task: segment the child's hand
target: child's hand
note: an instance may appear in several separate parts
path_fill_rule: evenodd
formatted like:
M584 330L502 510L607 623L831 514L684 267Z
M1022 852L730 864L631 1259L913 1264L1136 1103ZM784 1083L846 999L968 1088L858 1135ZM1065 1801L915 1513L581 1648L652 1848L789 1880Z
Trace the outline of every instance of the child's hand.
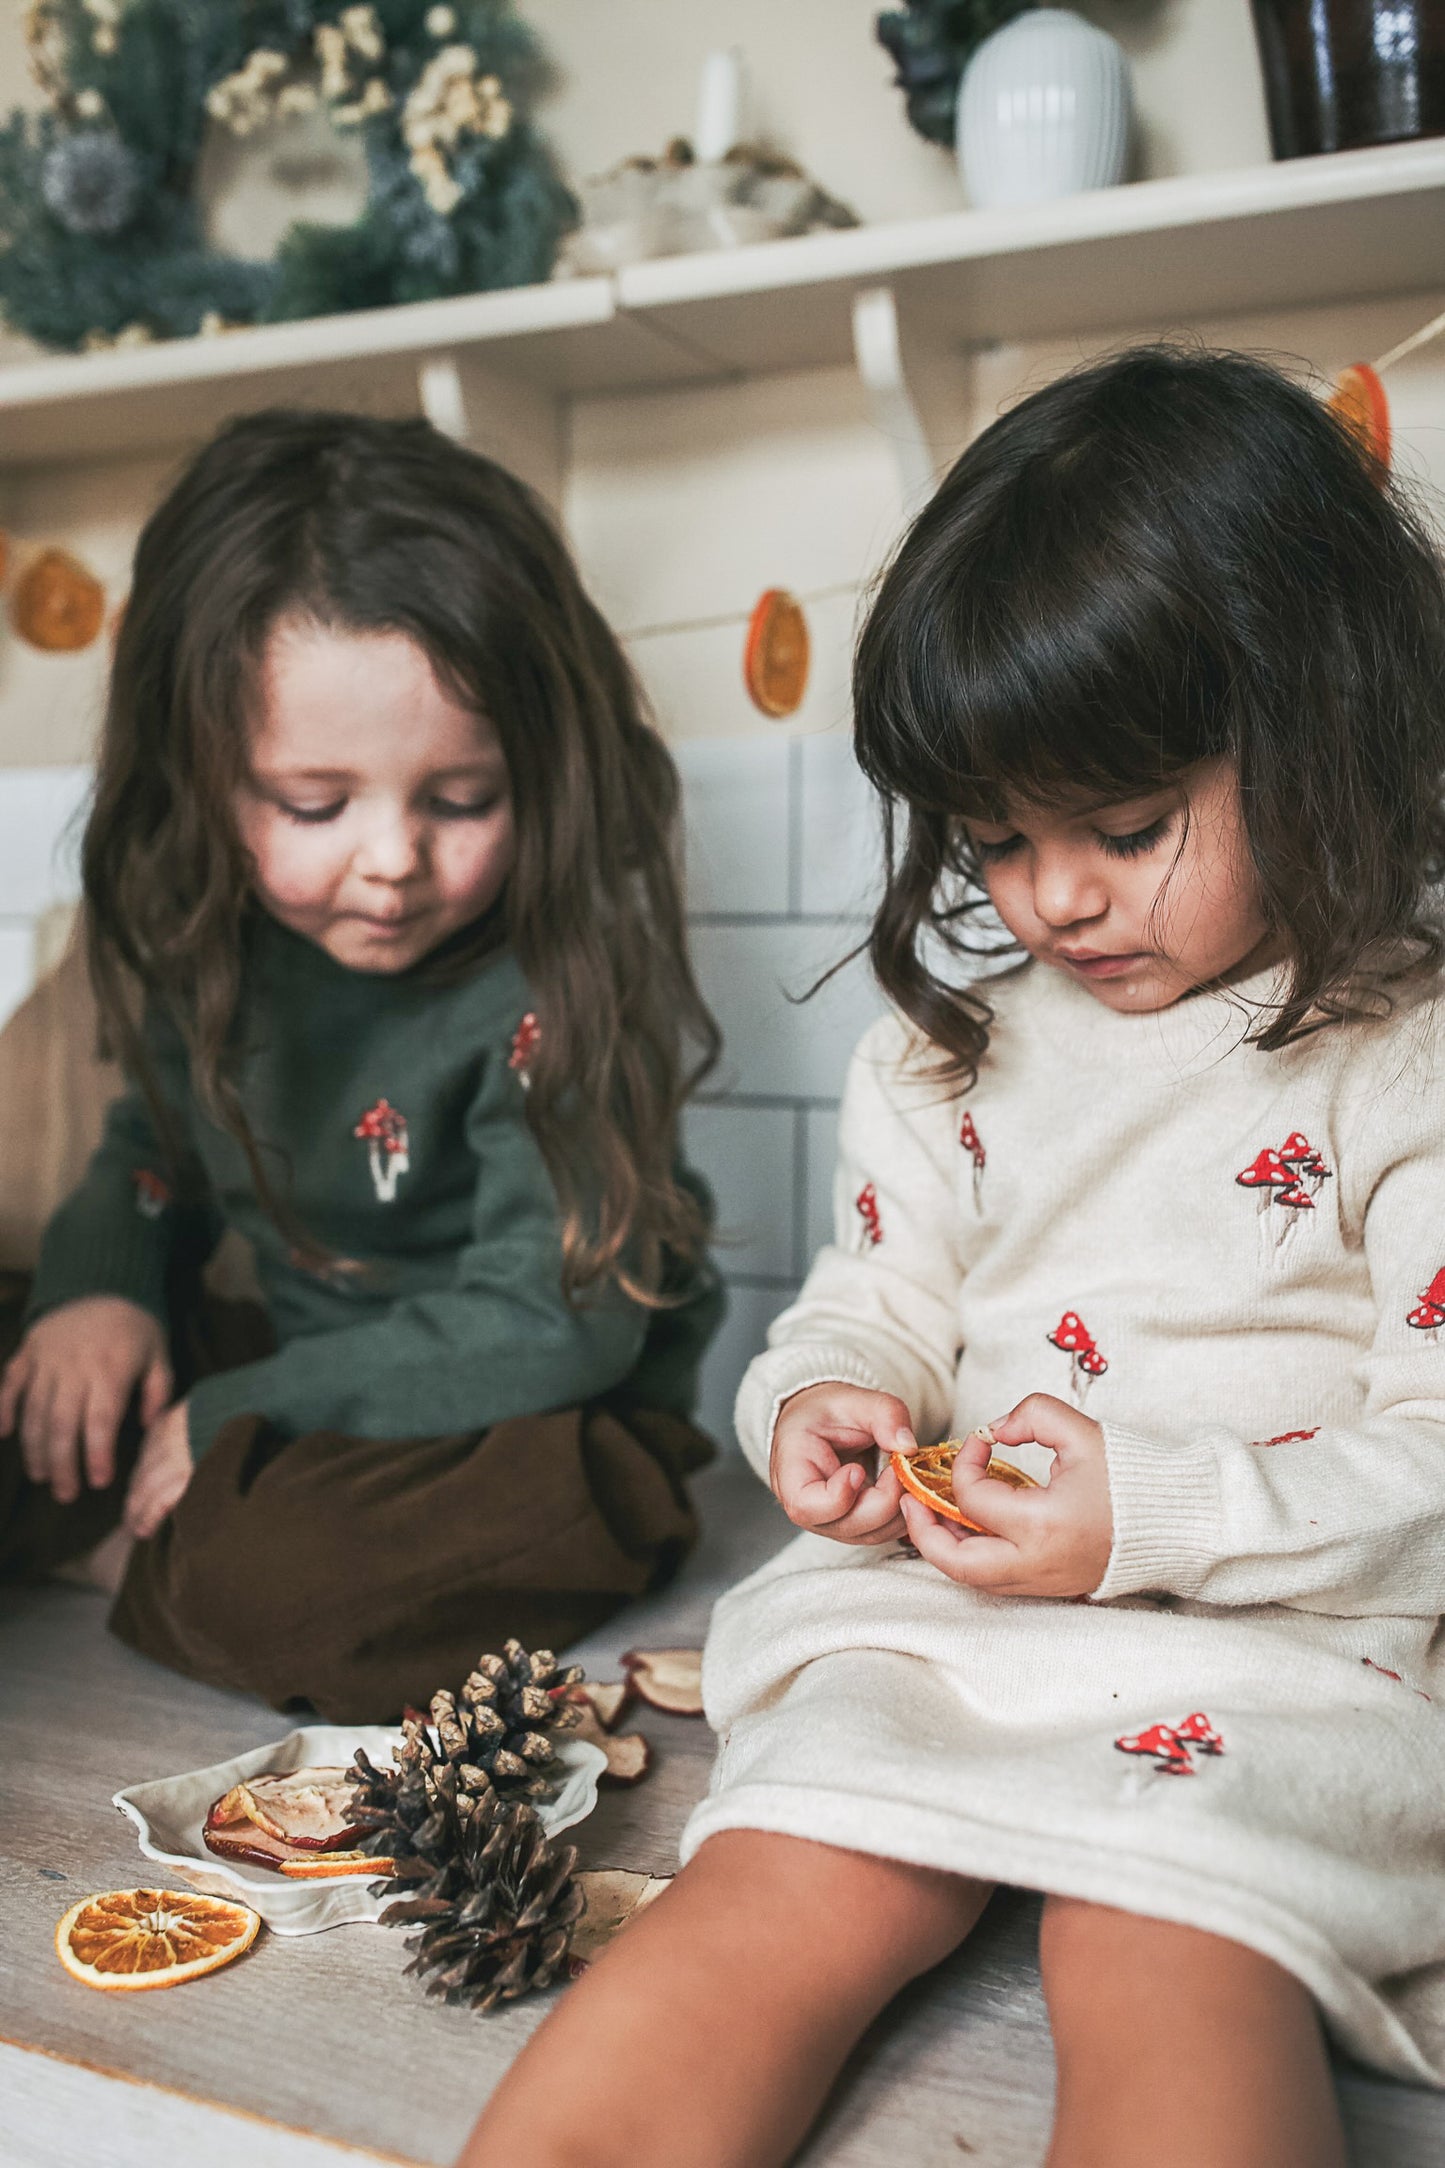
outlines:
M916 1450L907 1407L893 1396L842 1383L825 1383L803 1389L785 1401L776 1424L770 1460L770 1485L794 1525L848 1544L881 1545L905 1533L900 1512L901 1485L887 1459L872 1483L860 1460L871 1451Z
M901 1502L909 1536L921 1556L955 1581L994 1594L1066 1599L1090 1594L1104 1577L1114 1542L1103 1429L1098 1424L1053 1396L1033 1393L989 1427L996 1442L1014 1445L1036 1440L1056 1455L1048 1487L1022 1491L984 1477L991 1450L987 1438L973 1432L960 1448L953 1469L954 1496L962 1511L988 1533L975 1535L938 1516L908 1495Z
M194 1465L190 1447L187 1402L181 1402L168 1409L149 1427L132 1477L124 1509L124 1527L139 1540L151 1536L179 1502L193 1474Z
M37 1484L48 1483L58 1502L70 1503L79 1495L81 1461L89 1487L102 1490L114 1479L116 1435L132 1395L138 1386L141 1423L150 1425L166 1405L173 1383L163 1328L149 1312L122 1297L96 1296L71 1301L46 1314L32 1327L0 1378L0 1437L19 1426L25 1473Z

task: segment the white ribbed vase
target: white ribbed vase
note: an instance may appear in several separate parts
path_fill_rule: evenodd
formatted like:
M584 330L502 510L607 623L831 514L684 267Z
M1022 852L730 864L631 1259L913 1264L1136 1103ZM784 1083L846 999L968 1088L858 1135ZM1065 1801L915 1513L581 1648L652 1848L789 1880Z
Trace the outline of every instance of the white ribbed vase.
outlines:
M957 149L961 175L971 203L981 207L1003 207L1047 200L1119 182L1124 177L1129 153L1131 110L1129 71L1123 51L1111 36L1062 8L1028 12L987 39L965 70L958 95Z

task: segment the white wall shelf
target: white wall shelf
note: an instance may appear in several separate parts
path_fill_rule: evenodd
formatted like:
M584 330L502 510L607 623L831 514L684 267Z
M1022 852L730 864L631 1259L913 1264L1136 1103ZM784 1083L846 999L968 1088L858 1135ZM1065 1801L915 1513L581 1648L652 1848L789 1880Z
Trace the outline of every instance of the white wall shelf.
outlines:
M716 364L690 353L667 333L620 314L612 280L588 278L130 347L83 355L47 355L0 367L0 466L86 461L179 446L205 435L230 413L286 401L353 405L377 412L418 411L418 370L431 357L456 353L484 363L494 374L552 398L716 374Z
M964 212L634 265L612 279L593 278L78 357L48 357L0 368L0 464L15 467L177 447L202 435L226 414L280 399L353 403L388 411L416 411L418 364L447 352L550 399L850 362L855 295L882 282L892 285L905 331L936 350L1146 322L1158 328L1235 310L1311 305L1445 287L1445 139L1370 151L1128 185L1023 210Z
M1158 326L1236 311L1320 304L1445 287L1445 138L1418 144L1119 186L1020 210L972 211L632 266L618 278L619 305L733 369L749 372L840 363L852 355L852 303L859 289L885 282L893 288L905 327L934 345L959 346L1145 323Z

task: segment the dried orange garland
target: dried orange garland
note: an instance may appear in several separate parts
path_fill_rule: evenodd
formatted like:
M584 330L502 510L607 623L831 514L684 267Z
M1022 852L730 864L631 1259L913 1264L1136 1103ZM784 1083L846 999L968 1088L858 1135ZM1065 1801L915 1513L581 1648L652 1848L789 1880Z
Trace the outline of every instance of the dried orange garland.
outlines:
M749 695L760 711L771 718L782 719L797 711L805 694L810 666L810 641L806 617L797 599L784 589L765 590L755 607L749 623L744 656L744 678Z
M104 587L78 558L63 549L51 548L38 555L19 576L12 603L12 620L19 635L38 649L50 652L74 652L88 647L102 629L106 601Z
M1341 371L1327 405L1383 474L1389 471L1392 445L1388 398L1379 376L1368 364L1354 364Z

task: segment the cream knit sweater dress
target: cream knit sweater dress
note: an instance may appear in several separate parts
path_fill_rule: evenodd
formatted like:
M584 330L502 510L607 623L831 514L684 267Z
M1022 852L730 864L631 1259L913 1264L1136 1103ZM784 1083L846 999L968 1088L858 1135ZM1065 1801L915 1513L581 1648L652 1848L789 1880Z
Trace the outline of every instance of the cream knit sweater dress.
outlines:
M722 1741L711 1790L686 1829L684 1857L721 1828L768 1829L1194 1924L1265 1952L1309 1986L1340 2043L1386 2072L1445 2085L1445 1348L1445 998L1415 999L1386 1022L1327 1030L1273 1055L1243 1043L1269 978L1144 1017L1113 1014L1057 971L1034 964L995 985L993 1041L974 1087L952 1096L922 1075L901 1023L888 1017L865 1035L852 1065L842 1114L834 1238L745 1377L736 1412L743 1448L764 1478L779 1403L811 1382L843 1379L899 1395L925 1442L1001 1415L1031 1390L1072 1398L1105 1428L1114 1525L1113 1556L1093 1598L1064 1602L979 1595L904 1554L802 1536L718 1604L704 1662L707 1712ZM1050 1457L1033 1447L1015 1457L1045 1475Z

